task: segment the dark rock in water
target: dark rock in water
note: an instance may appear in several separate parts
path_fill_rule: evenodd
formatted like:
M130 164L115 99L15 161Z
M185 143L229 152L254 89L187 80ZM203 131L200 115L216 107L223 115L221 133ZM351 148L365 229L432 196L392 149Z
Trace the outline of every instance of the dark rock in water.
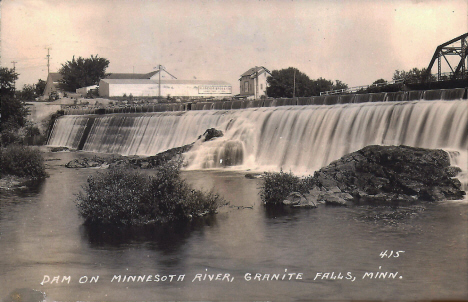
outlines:
M318 204L322 204L344 206L348 205L352 201L354 200L353 196L347 193L341 192L341 190L336 187L328 189L323 187L315 187L307 193L303 194L299 192L293 192L289 194L287 198L283 202L284 205L290 205L296 207L317 207Z
M317 184L321 189L329 190L333 187L337 187L344 193L350 194L357 200L376 202L423 201L435 201L451 199L462 199L465 194L461 189L461 183L453 177L461 170L455 167L450 167L450 160L448 154L442 150L435 150L402 146L368 146L360 150L346 155L316 172L314 176Z
M246 175L245 173L245 178L252 179L262 178L260 177L263 176L259 173L247 173Z
M88 158L76 159L71 161L65 165L68 168L80 168L101 167L109 165L109 167L125 167L145 169L150 169L155 168L172 160L177 159L184 153L190 150L196 142L179 147L173 148L149 157L126 157L120 156L109 158L102 158L95 156L92 158ZM197 138L203 142L210 140L217 137L222 137L224 132L212 128L206 130L205 133Z
M140 168L146 169L155 168L171 160L176 159L184 153L189 151L193 146L196 142L179 147L173 148L149 157L143 158L139 158L130 160L130 164ZM210 140L214 138L223 136L223 132L214 128L210 128L205 131L205 133L197 138L203 142Z
M214 128L209 128L211 129L207 129L204 134L198 137L199 140L202 139L202 141L208 141L214 138L221 137L224 135L222 131Z
M136 158L128 159L128 164L136 168L148 169L155 168L161 165L166 163L171 160L175 159L183 153L189 151L193 147L193 143L191 144L185 145L181 147L173 148L157 154L157 155L144 158Z
M88 159L89 158L76 159L71 161L66 164L65 163L65 167L70 168L82 168L99 167L105 164L106 164L106 160L96 157L95 157Z
M409 147L405 146L368 146L360 150L346 155L315 172L305 189L300 192L290 192L283 204L298 207L313 207L318 204L323 203L333 205L346 205L358 202L363 202L373 204L387 204L410 203L418 201L434 201L458 199L462 199L465 193L461 188L460 180L454 178L462 169L450 166L449 154L442 150L435 150ZM309 190L308 194L303 192Z
M57 152L70 151L70 149L66 147L53 147L49 150L52 152Z
M451 177L455 177L456 176L461 172L462 172L461 168L453 166L452 166L445 168L446 173Z

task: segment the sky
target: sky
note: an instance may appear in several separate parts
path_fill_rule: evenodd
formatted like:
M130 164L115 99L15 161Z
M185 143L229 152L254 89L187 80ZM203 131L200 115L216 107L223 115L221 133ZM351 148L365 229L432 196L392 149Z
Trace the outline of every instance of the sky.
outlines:
M47 78L47 53L50 52L50 72L56 72L65 63L75 57L97 55L111 61L106 72L129 73L149 73L160 64L179 79L222 80L232 84L234 94L239 93L239 76L253 66L263 66L271 71L294 66L313 79L320 78L343 81L351 87L370 84L380 78L391 80L395 70L427 67L437 46L468 31L468 0L417 1L401 0L345 0L288 1L284 0L236 1L220 0L216 1L188 0L166 1L134 0L1 0L1 66L12 68L15 60L16 71L20 74L17 84L18 88Z

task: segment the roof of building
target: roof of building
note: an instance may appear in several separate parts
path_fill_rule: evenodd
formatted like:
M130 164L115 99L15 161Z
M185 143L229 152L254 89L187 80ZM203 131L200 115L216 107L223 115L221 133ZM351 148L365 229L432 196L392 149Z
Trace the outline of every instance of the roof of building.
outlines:
M173 80L161 79L161 84L185 84L192 85L190 84L197 85L221 85L226 86L226 85L230 86L232 85L224 81L208 80ZM108 78L100 80L110 84L159 84L159 80L141 79L111 79Z
M48 76L48 80L49 78L53 81L51 82L57 82L63 79L63 77L60 73L56 72L50 72Z
M105 79L149 79L153 76L159 72L159 70L157 70L152 72L144 74L136 73L111 73L106 76Z
M271 72L269 70L262 66L258 66L251 68L247 71L242 74L241 77L250 76L255 76L256 74L260 74L264 72L271 74Z

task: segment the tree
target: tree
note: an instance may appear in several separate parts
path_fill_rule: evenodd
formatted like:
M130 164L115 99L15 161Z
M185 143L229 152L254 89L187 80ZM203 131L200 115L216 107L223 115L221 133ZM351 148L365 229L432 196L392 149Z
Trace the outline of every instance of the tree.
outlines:
M35 93L36 97L42 96L44 92L46 85L46 81L39 79L35 86Z
M428 82L435 81L435 77L433 75L429 74L426 68L419 69L417 68L413 68L412 70L406 71L395 70L394 74L392 78L395 81L399 80L403 80L405 82L416 82L423 83Z
M15 83L18 78L18 74L16 73L14 69L2 68L0 68L0 94L2 97L5 96L9 96L13 97L15 92Z
M0 97L1 105L0 110L1 122L0 131L17 129L24 126L26 123L26 117L28 113L27 109L24 105L23 101L15 97L15 81L17 80L18 76L14 69L0 68Z
M19 90L18 96L24 101L33 101L36 97L36 92L35 85L26 84L22 87L24 88L20 91Z
M387 82L386 80L381 78L382 79L379 79L373 82L372 85L377 85L382 84L382 85L387 83Z
M346 89L348 88L348 85L343 82L339 80L336 80L334 85L333 86L333 90L337 90Z
M348 85L339 80L333 81L320 78L312 80L306 75L295 68L289 67L290 68L279 70L273 70L270 77L266 78L269 85L267 88L267 95L270 97L286 97L290 98L293 97L293 88L295 85L295 96L300 97L319 96L321 92L342 89L347 89Z
M311 95L315 96L319 96L321 91L322 92L334 90L334 85L332 81L331 80L327 80L321 77L317 79L312 81L312 86L313 86Z
M79 88L93 85L97 85L101 79L105 77L105 71L109 65L109 61L104 58L99 58L96 54L96 56L91 55L91 58L83 58L79 56L77 60L73 55L73 59L63 64L59 72L63 77L62 82L65 86L65 89L69 91L74 91Z
M295 85L295 97L311 96L311 81L309 77L303 73L296 68L290 67L286 69L277 70L273 70L271 74L267 79L268 84L267 91L267 95L270 97L286 97L290 98L293 97L293 90Z

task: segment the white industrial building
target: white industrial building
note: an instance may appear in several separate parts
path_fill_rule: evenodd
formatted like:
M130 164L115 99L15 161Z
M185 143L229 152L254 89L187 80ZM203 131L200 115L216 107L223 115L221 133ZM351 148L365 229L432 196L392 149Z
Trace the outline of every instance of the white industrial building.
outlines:
M232 96L232 86L228 83L224 81L194 80L156 79L154 77L139 79L124 79L126 78L114 79L110 78L102 79L99 84L99 95L103 97L119 97L132 95L134 97L168 97L185 97L204 98L209 97L220 98Z

